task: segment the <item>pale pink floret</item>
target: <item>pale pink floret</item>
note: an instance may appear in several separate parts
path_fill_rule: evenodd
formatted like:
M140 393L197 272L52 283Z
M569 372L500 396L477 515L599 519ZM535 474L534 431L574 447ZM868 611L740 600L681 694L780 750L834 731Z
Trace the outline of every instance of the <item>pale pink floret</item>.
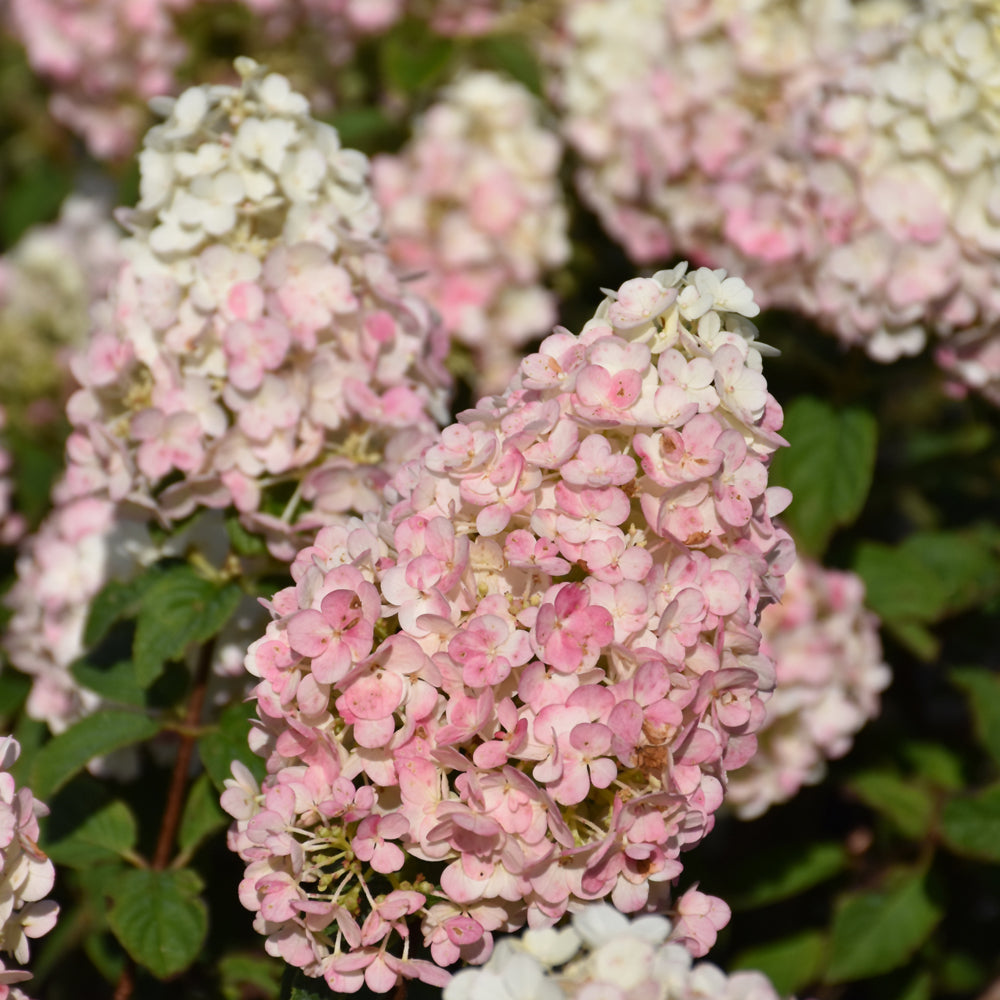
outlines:
M226 796L235 820L229 843L249 863L241 897L274 950L340 990L391 989L401 974L436 982L442 970L405 962L418 925L436 963L487 959L495 930L550 926L589 900L608 899L626 912L668 904L682 853L712 828L729 772L752 755L774 673L754 624L760 607L779 595L793 548L769 517L770 500L756 472L780 444L778 405L692 387L693 407L675 435L687 432L712 459L688 462L681 481L702 508L699 530L667 530L670 489L645 471L639 444L663 432L652 403L663 382L656 359L670 349L691 360L738 353L751 373L760 369L754 329L743 313L712 308L729 294L747 311L740 285L681 268L655 275L647 311L607 298L578 337L557 331L525 362L503 396L484 399L391 479L381 510L324 531L293 563L295 585L275 595L270 626L248 655L261 725L251 743L269 762L258 813L246 816L254 797L237 774ZM694 891L681 898L681 934L704 951L727 916L724 904ZM303 769L320 771L340 790L321 801L290 803L280 789ZM326 912L302 909L272 922L262 908L279 888L283 906L295 889ZM395 919L375 918L400 892L408 905ZM325 858L356 857L330 882ZM747 481L746 509L727 492ZM742 371L725 361L735 384Z

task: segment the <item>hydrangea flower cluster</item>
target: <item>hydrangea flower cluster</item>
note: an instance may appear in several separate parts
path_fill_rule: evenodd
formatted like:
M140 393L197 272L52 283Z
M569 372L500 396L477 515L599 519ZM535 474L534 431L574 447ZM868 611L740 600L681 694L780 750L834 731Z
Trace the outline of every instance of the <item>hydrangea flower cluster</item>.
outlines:
M718 188L745 185L745 178L768 149L772 133L791 113L795 97L837 50L849 27L848 6L834 2L803 4L789 0L763 0L750 6L723 0L689 3L662 3L656 0L581 0L566 5L562 23L543 53L549 66L548 89L561 115L563 134L581 159L576 186L612 236L640 263L661 260L677 249L707 256L694 233L719 227ZM781 207L770 202L758 208L762 216Z
M312 119L305 98L291 90L286 78L239 59L242 86L201 86L157 104L167 120L149 131L142 152L139 206L121 217L133 235L121 245L125 263L111 294L109 323L97 329L73 368L82 387L71 399L67 410L73 425L65 490L68 497L101 493L148 508L169 523L198 507L236 505L249 530L270 533L275 551L291 555L297 547L288 540L346 511L371 509L391 471L428 441L442 413L447 379L441 363L447 346L423 302L402 288L376 234L380 216L366 184L367 162L362 154L341 147L335 130Z
M222 804L236 819L229 842L248 864L240 895L272 952L338 991L389 990L401 975L441 983L440 965L487 959L495 932L552 924L587 901L608 898L623 912L666 903L670 884L682 870L679 854L705 837L722 800L727 774L752 756L774 674L756 626L759 607L780 595L783 575L794 554L790 538L770 520L788 501L787 491L767 485L767 459L780 444L781 409L767 391L751 317L758 309L741 279L683 265L611 292L578 337L559 328L522 364L504 396L486 398L443 431L433 446L394 476L385 512L323 529L292 565L294 584L273 597L273 623L247 653L261 722L251 744L268 762L268 775L259 791L245 768L236 767ZM719 924L720 906L691 897L688 917L703 939ZM409 957L410 923L417 919L436 966Z
M121 158L130 154L146 118L145 101L173 89L174 73L186 55L186 47L177 35L173 14L192 5L196 0L102 0L96 3L77 0L10 0L5 13L6 26L23 42L32 68L54 88L48 107L53 117L83 138L89 148L98 158Z
M728 976L709 962L693 965L691 953L672 939L670 922L661 916L646 915L630 920L606 904L591 904L574 914L571 923L560 929L528 929L518 938L502 938L485 966L460 970L443 991L444 1000L595 1000L779 1000L768 977L759 972L741 971Z
M564 113L564 133L583 160L577 186L611 233L637 261L661 260L676 248L745 275L763 305L794 309L816 318L847 344L859 344L876 360L889 361L923 349L929 328L944 338L937 359L962 382L1000 403L1000 298L996 295L1000 217L992 181L998 162L995 66L1000 62L1000 15L993 4L940 0L914 8L899 0L805 5L769 0L750 11L721 1L695 5L657 4L652 0L616 0L612 14L606 4L582 2L568 7L565 38L550 48L551 92Z
M776 664L776 689L766 706L766 719L758 737L758 751L743 768L731 775L726 799L740 818L751 819L765 812L770 806L790 799L803 785L818 783L826 771L826 760L842 757L848 752L859 729L879 712L881 692L890 684L891 672L883 660L876 616L864 608L864 584L855 573L825 569L814 562L801 559L787 573L787 588L780 604L769 605L761 615L762 647Z
M242 60L243 85L196 87L162 106L167 121L150 131L141 158L139 209L123 216L134 235L120 245L124 261L89 342L74 358L73 370L82 386L70 399L66 472L54 494L57 506L18 563L19 579L6 601L15 610L6 641L14 665L37 678L29 709L57 731L92 706L67 669L82 650L82 632L91 600L111 577L130 577L152 558L147 526L154 516L167 525L201 507L237 509L247 529L264 536L276 558L291 559L303 532L376 505L390 473L429 442L443 407L445 342L423 303L400 286L377 233L379 214L366 185L365 157L340 147L336 131L309 118L306 100L292 91L285 79Z
M1000 16L992 5L937 0L918 9L901 11L888 27L859 25L860 38L827 73L799 96L797 109L773 135L768 150L738 182L719 189L716 201L725 219L692 236L707 257L725 265L746 267L763 302L797 309L816 317L845 343L862 345L872 357L886 362L923 349L928 327L947 338L938 357L967 383L1000 400L1000 354L992 335L1000 314L997 293L998 214L990 199L998 161L995 67L1000 55L995 29Z
M66 394L70 380L67 353L84 342L90 326L92 305L105 297L119 266L119 234L104 203L99 199L76 194L66 199L54 224L30 228L7 254L0 257L0 353L5 361L0 369L0 396L8 406L31 404L30 421L51 419L55 401Z
M847 231L828 239L821 258L805 276L815 300L814 311L845 338L861 337L874 357L912 352L922 346L927 326L944 338L937 359L965 383L1000 404L1000 257L1000 201L995 192L1000 160L998 96L1000 92L1000 10L992 3L933 0L907 19L902 36L887 52L865 60L863 52L845 75L827 88L813 144L821 170L826 156L843 165L855 184Z
M13 737L0 738L0 954L0 989L0 999L24 997L22 992L11 985L32 978L27 971L7 968L5 954L13 955L16 962L23 965L29 960L29 939L41 937L53 928L58 915L58 905L45 898L52 889L55 875L53 864L38 847L39 830L38 818L48 814L48 809L35 799L28 788L17 789L10 770L20 754L20 746Z
M537 101L521 84L484 71L461 78L444 92L443 98L416 122L413 140L401 154L376 156L373 165L374 191L383 209L391 254L401 268L421 276L411 286L436 306L450 335L472 349L481 392L502 392L516 368L521 345L551 329L555 319L554 295L540 284L543 275L568 259L567 217L557 175L562 148L554 133L540 126Z

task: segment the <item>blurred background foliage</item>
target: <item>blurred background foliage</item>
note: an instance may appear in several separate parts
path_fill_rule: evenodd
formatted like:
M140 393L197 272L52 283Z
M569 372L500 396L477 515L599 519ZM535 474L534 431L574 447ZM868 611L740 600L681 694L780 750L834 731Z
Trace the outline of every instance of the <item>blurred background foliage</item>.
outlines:
M869 607L881 617L885 659L894 673L880 716L862 732L849 756L832 764L824 781L748 823L722 811L712 835L685 859L688 879L730 902L734 915L709 958L724 968L758 968L770 975L779 991L830 1000L917 1000L984 996L1000 975L1000 646L1000 424L995 407L974 396L957 397L927 354L883 366L839 345L799 316L770 312L760 317L761 339L781 351L765 368L770 390L785 408L788 448L775 459L772 478L795 492L785 519L803 552L863 577ZM233 755L259 768L246 748L247 708L233 705L198 737L203 771L188 791L174 866L160 872L134 866L135 857L153 855L170 769L157 757L157 744L176 732L187 689L171 663L180 653L154 658L141 691L116 671L115 644L137 643L144 628L140 595L116 595L102 638L114 638L78 675L153 713L107 712L71 740L46 741L45 728L22 715L28 681L6 664L0 675L0 714L24 747L18 773L51 808L43 845L61 871L55 894L64 910L56 930L36 945L34 992L51 1000L109 995L129 961L138 965L136 997L252 998L325 996L313 981L282 975L281 964L267 957L236 895L242 864L224 845L226 818L215 801ZM435 38L420 22L406 22L363 44L349 64L331 68L314 38L297 34L272 47L241 5L197 4L182 20L192 53L180 72L181 83L227 78L233 55L249 53L300 84L320 80L329 102L318 114L341 130L344 143L371 154L400 148L412 118L462 66L498 68L539 93L541 75L530 50L517 36L464 40ZM103 194L114 204L133 204L137 193L136 165L98 163L45 112L46 95L14 39L0 37L0 250L9 250L30 226L53 220L65 195L80 188ZM616 287L636 271L583 206L573 203L571 261L553 278L563 324L574 330L591 313L603 287ZM62 461L63 422L47 425L43 433L15 420L6 432L16 468L16 506L37 526ZM221 584L203 597L215 610L199 623L182 611L157 623L183 646L212 636L231 613L240 592ZM138 743L144 781L120 784L85 773L87 758ZM186 608L191 595L168 564L142 581ZM9 547L0 554L0 572L9 586L16 554ZM468 384L458 389L456 410L474 401ZM572 161L564 165L565 190L571 193ZM259 593L271 593L276 581L264 579Z

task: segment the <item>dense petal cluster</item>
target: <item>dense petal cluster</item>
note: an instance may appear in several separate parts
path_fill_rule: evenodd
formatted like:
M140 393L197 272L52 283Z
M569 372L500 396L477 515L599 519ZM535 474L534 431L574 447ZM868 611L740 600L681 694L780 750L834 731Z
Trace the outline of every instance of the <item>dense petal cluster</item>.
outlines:
M859 577L850 572L827 570L812 561L800 560L788 571L786 590L781 602L767 607L761 616L762 646L776 662L776 690L766 706L766 720L758 736L758 751L743 768L731 774L727 799L741 818L749 819L792 797L803 785L819 782L825 773L826 761L846 755L858 730L879 712L880 694L892 680L889 668L883 661L876 617L863 607L864 587Z
M69 391L68 352L84 342L92 321L92 306L106 295L119 266L119 232L102 200L73 194L63 203L59 217L53 224L31 227L0 261L0 394L6 405L32 408L26 417L34 422L53 418L55 402Z
M602 2L570 5L559 44L550 47L551 91L563 114L565 135L583 160L577 186L611 233L637 261L661 260L675 248L745 275L763 305L795 309L815 318L847 344L859 344L873 357L887 362L922 349L930 329L943 338L937 359L963 383L1000 402L1000 299L997 295L1000 212L994 192L1000 161L997 112L1000 16L994 4L939 0L915 7L897 0L856 4L765 2L750 11L722 0L696 5L658 4L653 0L615 0L613 15Z
M568 259L567 218L557 175L561 153L559 139L540 124L537 101L521 84L482 71L465 77L446 89L442 99L416 121L412 142L398 155L380 155L373 162L374 191L384 211L391 255L402 268L420 276L411 286L436 306L450 335L472 349L480 392L502 392L517 365L519 346L551 329L555 320L554 295L540 284L543 275Z
M459 970L444 991L444 1000L598 1000L779 1000L771 982L760 972L742 971L728 976L709 962L693 965L691 953L673 940L670 922L661 916L647 915L630 920L612 908L600 903L587 905L563 929L527 930L518 938L503 937L484 967Z
M926 326L943 338L937 359L964 382L1000 404L1000 201L995 194L1000 162L1000 11L994 3L933 0L908 18L893 45L871 57L857 54L847 73L826 88L812 144L819 166L832 159L853 179L852 206L845 232L833 235L805 277L815 302L811 310L846 338L861 338L875 357L910 353L922 345Z
M173 89L174 72L188 52L176 32L173 13L191 6L196 0L103 0L89 3L78 0L10 0L4 17L8 27L23 42L32 68L54 88L49 107L54 118L81 136L97 158L121 158L130 154L146 119L145 102L151 97Z
M55 492L57 508L18 561L18 582L6 599L14 612L6 642L13 664L37 678L29 709L57 730L93 706L67 669L82 650L82 631L92 599L109 579L128 579L161 554L146 547L153 517L168 525L202 507L237 510L246 529L264 536L276 557L289 559L301 545L300 536L347 513L373 509L391 472L430 442L447 381L442 364L446 345L423 302L401 287L376 232L380 217L365 182L367 163L362 155L340 147L336 131L309 118L307 102L283 78L242 60L243 86L198 87L161 106L167 121L151 130L141 154L140 206L123 218L134 234L119 246L123 262L89 340L72 361L81 388L70 398L66 471Z
M742 183L768 149L774 132L787 118L797 95L839 48L849 30L848 5L835 2L799 3L792 0L763 0L750 6L731 0L709 0L697 3L663 3L657 0L580 0L566 5L563 20L545 54L549 69L548 89L562 117L562 130L581 160L576 182L581 195L599 214L606 229L639 262L662 260L676 248L706 256L694 234L719 228L722 214L717 191ZM780 204L756 205L759 214L780 213Z
M63 490L67 497L98 494L144 506L169 523L198 507L236 506L250 530L269 532L276 551L295 552L288 539L345 511L371 509L391 470L428 441L442 408L446 378L441 362L446 346L423 303L401 287L376 233L380 216L366 184L367 162L362 154L342 148L335 130L312 119L305 98L291 90L286 79L240 59L242 87L202 86L159 104L167 120L150 130L141 153L140 205L121 217L133 235L121 245L125 262L110 295L108 324L97 328L73 367L82 388L70 399L70 467Z
M58 904L46 899L53 886L55 874L53 864L39 848L37 843L39 835L38 818L47 814L49 809L35 799L28 788L17 788L10 770L20 754L20 746L13 737L0 738L0 1000L24 996L11 985L31 978L29 973L18 969L8 969L6 955L12 955L21 966L29 961L29 939L41 937L53 928L58 915Z
M440 982L437 967L409 959L410 922L420 918L424 942L438 966L487 958L495 931L550 925L588 900L608 898L624 912L664 903L682 867L678 855L704 838L722 801L727 772L752 756L774 674L756 626L759 607L780 595L783 574L794 555L789 537L770 520L788 501L787 491L767 486L767 460L780 444L781 410L767 391L751 317L758 309L742 280L684 265L611 292L578 336L559 328L520 367L507 392L463 413L420 458L396 473L385 512L323 529L291 566L295 584L273 598L274 620L248 653L261 723L251 742L268 761L268 777L259 791L244 768L237 769L222 802L236 820L230 844L249 863L240 894L273 952L341 991L390 989L401 974ZM723 910L698 894L684 914L692 940L706 940Z
M997 254L1000 215L992 193L1000 160L997 109L1000 15L993 4L935 0L863 33L832 69L799 95L797 108L772 135L769 149L739 181L719 190L717 202L722 217L692 237L712 260L746 266L764 302L798 309L820 320L846 343L859 343L874 357L887 362L922 349L929 328L945 338L939 359L969 384L1000 400L1000 354L992 332L1000 318Z

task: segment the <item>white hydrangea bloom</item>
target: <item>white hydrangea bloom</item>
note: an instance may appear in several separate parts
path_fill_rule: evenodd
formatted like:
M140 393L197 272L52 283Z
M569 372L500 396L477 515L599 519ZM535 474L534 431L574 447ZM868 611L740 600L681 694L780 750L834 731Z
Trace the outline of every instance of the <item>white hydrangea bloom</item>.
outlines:
M512 937L501 940L483 967L461 969L444 989L444 1000L709 1000L778 1000L778 995L766 977L757 972L741 972L728 976L709 962L694 964L690 951L668 940L671 923L661 916L644 916L631 920L605 903L591 904L573 916L571 926L557 933L527 930L520 939Z

